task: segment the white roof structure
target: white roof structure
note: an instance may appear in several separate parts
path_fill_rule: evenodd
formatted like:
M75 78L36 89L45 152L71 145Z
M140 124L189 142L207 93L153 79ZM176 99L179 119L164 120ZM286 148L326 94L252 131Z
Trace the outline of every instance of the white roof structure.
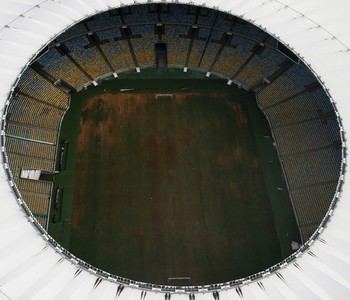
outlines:
M88 270L79 265L74 257L70 259L62 253L62 248L56 247L49 243L47 234L37 230L18 203L5 169L0 167L0 299L145 299L165 299L166 292L155 289L142 289L133 284L125 285L123 289L114 279L101 277L93 270ZM287 45L316 73L334 101L341 118L344 132L350 132L350 107L349 94L350 72L350 20L348 16L350 2L345 0L191 0L191 4L204 5L231 13L251 22L272 34ZM282 263L277 269L246 280L239 286L222 285L216 294L204 288L195 293L195 300L221 299L350 299L350 183L343 177L343 185L334 210L330 211L331 216L325 227L318 229L321 233L292 261ZM31 58L47 43L66 28L90 15L119 6L146 3L150 1L143 0L0 0L0 108L3 109L16 79ZM189 294L179 290L170 292L172 300L189 299ZM190 3L187 1L165 0L161 2Z

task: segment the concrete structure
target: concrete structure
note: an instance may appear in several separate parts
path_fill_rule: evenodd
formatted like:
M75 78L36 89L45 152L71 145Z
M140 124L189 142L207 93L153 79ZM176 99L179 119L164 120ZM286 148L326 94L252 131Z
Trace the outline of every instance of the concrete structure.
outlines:
M38 225L33 226L33 217L27 215L20 205L21 201L12 188L12 182L7 173L5 165L0 171L0 299L171 299L194 299L216 299L348 299L350 295L350 214L350 185L343 174L340 179L341 189L334 200L332 208L314 236L296 255L262 273L240 280L213 286L206 286L189 289L155 286L131 281L104 273L85 264L57 245ZM257 25L283 42L301 58L319 78L334 102L341 117L344 134L350 127L350 110L348 85L350 78L350 21L348 14L350 3L345 0L328 1L324 0L216 0L208 1L192 0L191 4L206 5L238 16ZM0 0L0 95L1 109L5 106L17 77L26 66L29 60L54 37L75 23L98 12L125 5L150 2L144 0L136 1L126 0L122 2L115 0L14 0L8 1ZM167 1L171 2L190 3L187 1Z

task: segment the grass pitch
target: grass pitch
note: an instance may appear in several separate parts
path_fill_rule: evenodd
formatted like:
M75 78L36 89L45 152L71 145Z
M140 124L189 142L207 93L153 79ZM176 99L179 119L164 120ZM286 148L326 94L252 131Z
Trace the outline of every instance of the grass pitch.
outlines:
M191 284L229 280L232 270L244 272L239 262L243 260L255 267L260 264L261 269L275 262L270 257L276 257L280 250L269 202L253 139L246 137L251 136L247 115L240 103L217 95L187 95L177 94L173 100L166 97L156 100L154 94L128 94L120 95L102 94L89 100L83 107L79 135L71 233L71 247L82 258L109 271L129 278L166 284L167 277L191 276ZM261 255L255 255L257 250Z
M63 138L71 127L67 169L55 178L65 188L64 209L62 223L51 226L51 234L74 254L94 265L112 273L132 279L166 285L168 277L190 276L192 285L226 281L245 276L263 270L285 257L290 239L283 236L286 230L296 236L294 225L282 223L289 218L289 223L293 223L289 203L289 212L278 212L282 201L276 202L275 187L266 183L267 178L275 171L266 171L266 162L258 150L266 140L257 143L257 131L252 130L252 117L259 119L241 98L223 88L220 93L208 91L175 92L173 99L162 97L156 98L155 93L144 92L140 93L114 94L105 89L88 96L76 106L72 105L70 126L62 125ZM66 177L74 177L74 184Z

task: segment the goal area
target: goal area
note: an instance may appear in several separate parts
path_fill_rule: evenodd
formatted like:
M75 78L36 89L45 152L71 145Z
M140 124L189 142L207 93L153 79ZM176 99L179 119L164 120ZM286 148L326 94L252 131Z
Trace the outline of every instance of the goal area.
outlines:
M168 284L173 285L180 286L191 285L191 277L189 276L183 276L179 277L168 277Z
M170 98L172 101L173 97L173 94L156 94L156 98L157 100L160 99L166 99Z

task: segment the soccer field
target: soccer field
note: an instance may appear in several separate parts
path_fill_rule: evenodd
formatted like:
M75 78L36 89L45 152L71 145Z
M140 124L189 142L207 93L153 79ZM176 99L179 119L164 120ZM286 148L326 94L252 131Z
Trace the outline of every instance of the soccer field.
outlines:
M173 97L156 97L156 92L112 93L105 89L98 93L88 93L80 103L72 103L72 108L62 126L61 139L69 138L69 147L67 169L57 176L56 182L65 187L64 209L62 222L51 227L53 235L74 254L95 266L127 278L167 285L169 277L191 277L189 284L193 285L232 280L264 269L281 260L286 255L276 219L276 211L269 188L253 130L252 113L248 110L246 100L225 89L218 91L214 84L213 90L172 91ZM73 122L78 129L72 133ZM280 214L292 215L291 211Z

